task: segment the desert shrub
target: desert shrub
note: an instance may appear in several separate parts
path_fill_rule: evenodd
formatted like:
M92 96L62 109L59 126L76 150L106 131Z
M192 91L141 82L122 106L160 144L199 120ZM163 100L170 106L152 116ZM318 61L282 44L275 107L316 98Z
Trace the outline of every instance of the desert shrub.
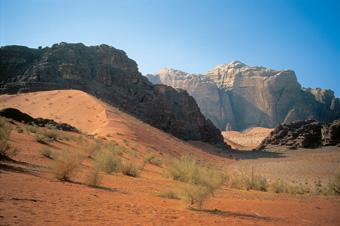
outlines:
M17 128L16 126L16 131L19 133L23 133L24 131L24 129L23 128L18 126Z
M105 146L105 149L107 149L113 153L114 153L121 156L122 155L123 155L124 150L119 146L118 145L115 141L113 141L111 142Z
M165 175L175 180L181 181L187 183L195 184L200 185L207 187L212 187L216 188L222 185L224 179L223 174L203 166L199 165L197 161L188 156L183 156L179 159L171 159L168 163L166 167L166 171Z
M340 173L338 173L335 177L335 178L330 181L328 185L329 192L336 195L340 195Z
M0 117L0 157L9 157L8 150L10 147L8 140L9 140L9 136L11 131L11 127L10 126L4 118Z
M251 190L266 191L268 190L268 183L266 178L260 175L252 175L251 177L246 179L246 183L245 186L247 190Z
M205 199L214 194L214 191L220 187L224 182L224 175L219 172L200 165L197 161L192 158L188 156L183 156L179 159L170 159L166 165L165 175L175 180L181 181L187 184L181 189L183 198L188 201L190 205L198 204L198 207L201 207Z
M299 194L303 195L301 194L311 193L311 191L309 187L304 185L301 183L297 185L289 185L287 188L287 193L292 194Z
M36 134L36 141L43 144L46 144L53 141L52 139L42 134Z
M95 169L90 170L86 176L86 181L88 185L93 187L97 187L99 183L100 183L102 178L100 174L100 170L96 167L93 168Z
M52 166L52 171L57 179L66 181L70 181L71 176L73 175L75 170L80 166L81 162L81 158L78 154L72 153L66 150L67 151L63 151L63 153L59 155L58 156Z
M179 195L174 190L170 189L166 189L166 190L159 192L157 195L160 197L168 199L180 199Z
M206 199L209 197L210 193L209 189L207 187L199 185L187 184L185 184L181 189L182 197L188 202L189 206L197 205L198 208L202 208L202 206Z
M28 125L25 127L27 132L32 133L37 133L39 129L39 127L35 125Z
M95 163L97 168L109 174L119 171L119 170L121 166L121 157L116 154L113 153L106 150L99 152L95 157Z
M41 152L43 156L44 156L50 159L54 159L56 158L56 154L55 151L50 148L46 147L44 147Z
M161 166L162 165L162 161L159 157L158 159L155 155L146 155L144 158L144 163L147 163L152 164L157 166Z
M267 191L268 189L268 182L266 178L260 175L256 175L254 172L254 169L252 169L250 175L245 171L243 170L236 172L235 172L229 176L228 175L228 180L227 184L232 188L250 190Z
M196 161L188 156L183 156L179 159L170 159L167 164L166 169L165 175L170 178L176 180L181 181L187 183L192 183L194 184L198 182L199 174L199 167Z
M139 172L139 167L135 166L137 165L135 164L130 161L125 161L121 166L121 172L125 175L133 177L137 177L138 176L140 171Z
M101 151L102 148L100 143L96 141L92 142L85 142L83 139L82 141L83 145L88 155L88 157L93 158L94 156L92 155L97 154Z
M286 182L282 179L278 179L272 183L271 184L271 190L276 193L286 193L288 190L288 186Z
M53 129L40 128L36 130L36 140L37 142L46 144L47 143L58 140L59 139L63 139L63 137L61 133L58 130L54 129Z

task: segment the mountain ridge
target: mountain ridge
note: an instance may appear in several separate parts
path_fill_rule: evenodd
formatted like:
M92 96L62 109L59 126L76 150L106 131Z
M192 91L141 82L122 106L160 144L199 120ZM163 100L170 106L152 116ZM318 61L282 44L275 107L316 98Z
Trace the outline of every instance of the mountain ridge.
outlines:
M216 66L205 74L194 74L172 69L163 69L159 72L152 75L145 75L154 83L159 83L186 90L194 97L204 115L208 118L221 130L242 130L253 127L274 127L281 123L286 123L298 120L314 119L322 121L328 122L340 117L340 99L335 96L333 91L325 89L315 88L303 88L299 83L296 75L294 71L289 69L285 70L276 70L268 68L256 66L249 66L239 61L233 61L233 62Z
M140 73L136 62L127 57L125 52L104 44L88 47L81 43L68 43L62 42L48 47L35 49L21 46L6 46L0 48L0 93L15 93L62 89L75 89L84 91L99 98L112 105L117 107L162 130L184 140L198 140L214 144L223 144L223 138L219 130L208 120L202 115L194 99L185 92L163 85L153 85Z

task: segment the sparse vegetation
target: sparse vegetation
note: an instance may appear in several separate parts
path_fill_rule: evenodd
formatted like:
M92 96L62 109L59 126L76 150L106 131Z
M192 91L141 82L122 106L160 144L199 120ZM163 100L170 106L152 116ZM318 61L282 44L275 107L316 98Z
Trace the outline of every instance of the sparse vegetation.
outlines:
M58 155L53 165L52 166L52 170L54 174L57 179L66 181L70 181L71 177L74 173L75 170L79 167L81 162L81 158L78 154L72 153L71 154L68 150L64 150L62 154Z
M283 180L279 178L280 179L278 179L271 184L271 190L276 193L284 193L288 192L288 187L287 183Z
M27 132L32 133L37 133L37 132L39 128L38 126L34 125L26 125L26 127L25 127Z
M45 155L45 157L50 159L54 159L56 158L56 154L55 151L50 148L46 147L44 147L41 152L44 157Z
M16 126L16 131L19 133L23 133L24 131L24 129L22 127L18 126L17 128Z
M102 178L100 174L100 170L95 165L94 169L90 170L86 176L86 181L89 186L93 187L97 187L99 183L100 183Z
M334 179L329 182L328 187L329 192L334 194L336 195L340 195L340 173L338 173L334 178Z
M256 175L253 168L252 169L250 175L244 170L239 171L232 174L227 177L227 184L232 188L250 190L267 191L268 189L268 182L266 178L260 175Z
M182 188L182 195L184 199L188 202L190 206L192 206L196 204L199 209L202 208L204 202L209 196L211 194L209 189L206 187L201 185L185 184Z
M121 166L121 157L116 154L106 150L104 150L100 152L95 156L95 163L97 168L109 174L113 173L114 172L118 172Z
M63 140L64 138L63 134L59 131L55 129L41 128L37 128L37 130L35 130L36 136L36 138L37 142L41 143L46 144L53 141L57 141L58 139Z
M168 188L163 191L158 193L157 195L160 197L170 199L180 199L179 195L173 190Z
M10 126L4 118L0 117L0 158L8 158L10 154L9 153L8 151L10 147L8 140L9 140L9 136L11 131L11 127Z
M189 201L189 205L197 204L200 209L203 203L209 196L214 194L214 191L220 187L224 183L224 178L223 174L217 171L212 170L206 167L199 165L197 161L188 156L184 156L179 159L173 159L169 160L166 169L165 175L173 179L186 183L182 188L182 196L184 199Z
M125 175L133 177L137 177L139 174L139 168L135 165L137 164L135 164L130 161L125 161L121 166L121 172Z
M157 166L161 166L162 165L162 161L161 159L156 157L157 156L150 154L152 155L147 155L144 157L144 161L145 165L147 163L152 164Z

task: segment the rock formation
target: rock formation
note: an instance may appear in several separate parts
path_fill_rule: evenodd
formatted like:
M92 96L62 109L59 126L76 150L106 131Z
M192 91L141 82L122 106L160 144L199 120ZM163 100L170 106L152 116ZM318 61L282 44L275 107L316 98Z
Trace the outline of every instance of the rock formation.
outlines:
M89 93L127 112L156 127L185 140L199 140L215 144L223 144L223 138L219 130L208 120L201 113L194 99L185 92L163 85L153 85L143 76L139 73L136 62L128 58L125 52L106 45L92 46L88 47L80 43L76 44L61 43L45 48L33 49L21 46L6 46L0 48L0 83L1 93L11 93L61 89L78 89Z
M340 120L335 120L331 123L321 123L314 120L307 120L305 121L298 121L287 124L281 124L274 129L269 136L264 139L257 149L261 149L268 148L275 146L284 146L290 149L305 148L316 148L322 146L330 146L340 145Z
M35 125L41 127L45 127L54 128L59 130L75 132L79 132L80 131L76 128L66 123L58 123L53 120L49 119L41 118L34 118L27 114L17 109L13 108L6 108L1 110L0 111L0 116L11 119L15 121L16 121L31 125Z
M302 88L298 82L294 71L288 70L274 70L262 67L250 67L238 61L218 66L207 73L207 75L201 75L191 74L171 69L164 69L154 75L146 75L154 83L162 83L173 87L187 90L189 94L193 96L197 102L202 112L208 118L221 130L243 130L252 127L274 127L280 123L286 123L298 120L314 119L327 122L340 118L340 100L334 96L334 92L330 90L316 89L308 89Z

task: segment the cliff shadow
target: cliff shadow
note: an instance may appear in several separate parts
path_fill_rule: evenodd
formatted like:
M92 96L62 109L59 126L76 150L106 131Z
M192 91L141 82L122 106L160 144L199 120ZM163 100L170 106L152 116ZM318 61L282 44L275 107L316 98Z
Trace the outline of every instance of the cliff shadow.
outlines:
M233 150L231 150L226 153L227 157L237 160L257 159L262 158L285 158L287 154L283 153L277 152L272 152L263 150L245 151Z

